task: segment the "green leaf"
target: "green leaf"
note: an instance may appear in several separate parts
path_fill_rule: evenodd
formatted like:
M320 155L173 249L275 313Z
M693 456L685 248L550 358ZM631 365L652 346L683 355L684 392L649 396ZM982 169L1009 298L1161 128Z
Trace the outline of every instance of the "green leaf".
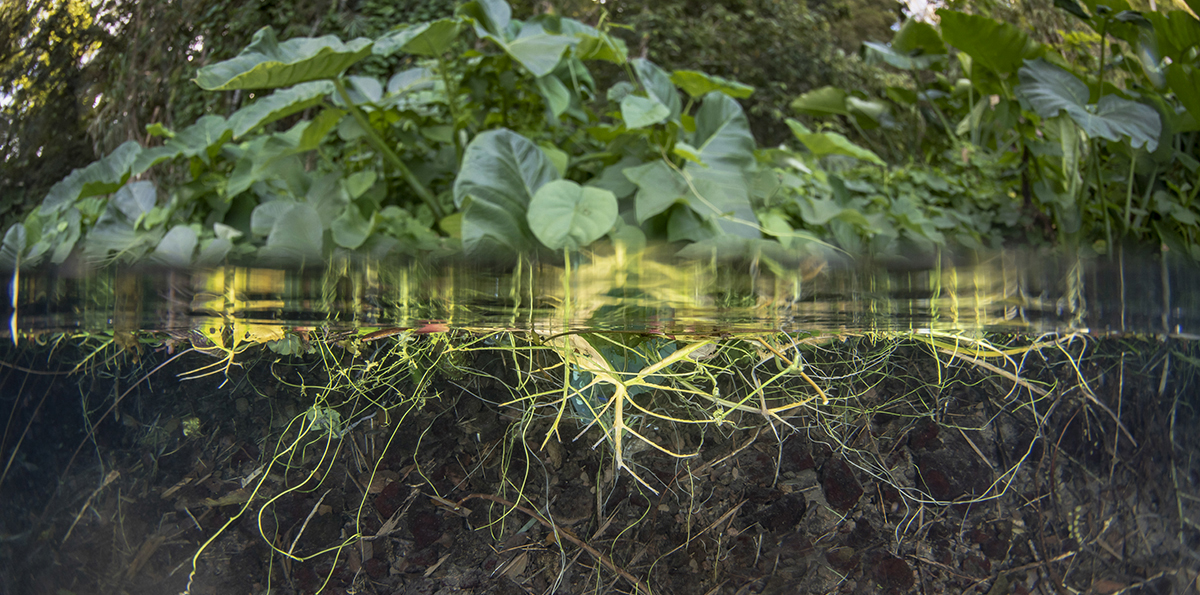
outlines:
M794 134L814 156L820 158L829 155L843 155L881 165L887 165L880 157L871 151L856 145L840 134L831 132L821 133L814 133L802 124L794 119L787 119L786 122Z
M937 13L940 18L942 37L946 42L967 54L976 62L1003 76L1014 73L1020 68L1025 60L1035 58L1045 53L1045 48L1031 39L1017 26L984 17L940 8Z
M534 194L544 184L559 179L558 171L538 146L528 139L506 128L481 133L472 140L465 152L462 165L454 184L454 199L456 207L463 209L462 236L465 251L472 254L484 254L496 251L518 253L531 249L535 240L526 220L527 207Z
M197 244L197 235L195 230L189 226L180 224L174 227L161 239L156 249L151 255L152 259L169 267L182 269L188 267L192 261L192 257Z
M316 38L297 38L279 43L272 28L265 27L256 33L251 42L236 58L201 68L195 80L200 87L206 90L252 89L285 87L309 81L334 78L371 53L372 41L362 38L345 43L333 35Z
M559 117L570 107L571 101L571 95L570 91L559 78L551 74L540 77L536 79L536 84L548 107L555 118Z
M483 37L487 34L500 35L505 31L511 20L511 8L505 0L475 0L461 5L456 11L456 15L470 19L474 23L478 36Z
M847 116L852 115L846 106L847 92L829 85L801 95L791 103L791 107L799 113L816 116L842 115Z
M682 103L675 86L668 74L652 62L643 58L639 58L632 61L635 71L642 86L650 97L654 98L669 108L671 120L677 120L680 116L682 109Z
M223 117L214 115L208 115L200 118L195 123L178 133L171 139L164 143L165 147L175 150L181 155L188 157L194 157L201 156L205 163L209 163L220 151L221 147L231 140L234 134L233 128L234 124L232 120L228 121Z
M605 189L610 191L619 199L627 197L634 193L639 188L626 177L625 172L626 168L634 167L643 163L639 158L627 156L617 162L604 168L599 175L588 181L586 185Z
M74 170L65 178L51 187L41 207L43 213L55 213L66 209L78 199L113 192L120 188L130 176L130 170L142 149L136 141L127 141L107 156L83 168Z
M536 26L526 25L515 39L507 42L496 36L488 36L499 45L515 60L520 63L536 77L544 76L552 72L560 61L565 50L579 41L573 37L546 33Z
M934 57L913 57L896 51L886 44L868 41L863 43L865 50L865 56L867 64L876 65L880 62L901 70L913 70L929 68Z
M789 247L793 239L793 229L784 215L774 210L762 214L759 218L760 222L765 231L776 238L784 247Z
M1200 122L1200 73L1196 69L1184 64L1175 63L1168 66L1166 72L1166 79L1168 84L1178 100L1196 120Z
M692 144L698 149L702 164L690 162L684 166L684 174L692 181L688 202L699 214L715 216L725 232L748 237L760 236L749 198L749 187L747 176L756 166L754 151L756 146L746 116L737 101L719 92L713 92L705 96L695 118L696 129Z
M379 79L373 77L357 76L346 76L348 94L356 105L367 103L378 105L382 101L384 89L383 84ZM339 95L334 96L336 104L341 107L345 107L344 99Z
M892 40L891 47L894 51L907 55L943 55L947 53L946 46L937 30L931 25L925 22L914 19L907 19Z
M635 167L626 167L622 172L638 189L635 204L637 222L641 223L666 210L685 196L688 190L686 180L667 163L661 159Z
M16 269L27 246L28 237L25 226L21 223L16 223L9 228L6 232L3 241L0 245L0 270L11 270Z
M718 91L734 98L747 98L754 92L754 87L713 75L709 75L699 71L689 70L675 70L670 78L672 82L693 98L699 98L713 91Z
M150 123L152 124L147 124L145 128L147 133L152 136L170 138L174 137L175 133L161 124L162 123Z
M703 161L699 149L683 141L677 141L672 148L672 154L673 154L687 161L703 165Z
M1145 17L1152 23L1158 51L1162 56L1171 58L1172 63L1187 64L1190 58L1190 51L1194 48L1200 47L1200 21L1184 11L1173 11L1168 13L1146 13Z
M579 39L575 52L577 57L582 60L590 60L597 59L623 65L628 59L628 51L624 40L610 35L591 26L569 18L563 18L561 22L561 34L573 36Z
M344 185L347 193L352 200L360 197L375 184L377 177L376 171L372 170L365 170L347 176L344 181Z
M1039 59L1020 69L1021 84L1016 88L1029 102L1039 116L1047 120L1064 111L1089 137L1119 142L1128 136L1133 147L1145 145L1148 151L1153 151L1157 148L1158 138L1161 133L1161 122L1157 111L1148 106L1125 99L1113 94L1102 96L1098 104L1088 105L1089 92L1087 85L1066 70Z
M333 221L330 228L334 242L338 245L348 249L356 249L364 243L374 228L375 218L374 213L369 219L365 217L357 206L351 202L346 208L344 212Z
M437 78L431 69L423 67L414 67L397 73L390 78L387 85L387 93L391 95L402 94L412 91L434 88Z
M570 158L568 154L547 141L542 141L538 146L554 166L560 177L565 176L569 166Z
M627 94L621 102L621 116L627 129L632 130L660 123L666 120L671 114L670 109L656 99Z
M535 194L530 202L527 217L529 227L542 244L553 250L565 249L576 251L588 245L612 229L618 214L617 198L610 192L604 189L582 186L569 180L558 180L544 184Z
M1054 5L1062 9L1076 17L1084 21L1090 21L1090 16L1084 8L1077 0L1054 0Z
M320 262L323 256L323 228L320 216L315 208L305 203L293 203L290 208L281 214L275 221L268 236L266 244L260 251L260 257L289 264L301 263L312 264Z
M314 81L276 92L266 97L258 99L249 105L240 109L230 117L229 123L232 128L234 138L238 138L259 127L320 104L323 98L334 92L334 85L328 81Z
M97 261L108 260L111 253L116 253L117 257L130 256L137 256L160 239L160 233L150 233L136 229L135 224L153 209L156 203L157 193L153 184L148 181L139 181L128 184L119 189L109 201L104 211L87 235L85 245L85 252L90 260Z
M436 21L409 25L402 25L376 39L373 49L374 54L387 57L398 51L428 57L438 57L450 49L461 31L463 21L459 18L445 18Z

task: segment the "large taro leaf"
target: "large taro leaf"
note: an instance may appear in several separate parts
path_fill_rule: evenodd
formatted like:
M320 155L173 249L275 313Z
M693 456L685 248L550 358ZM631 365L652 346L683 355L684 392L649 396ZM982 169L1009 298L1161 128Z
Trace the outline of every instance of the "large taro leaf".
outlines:
M791 107L798 112L806 115L821 116L840 115L847 116L852 115L845 103L848 95L845 91L831 86L827 86L806 93L793 100Z
M462 27L462 20L458 18L447 18L429 22L399 26L376 40L372 50L376 55L389 56L398 51L428 57L437 57L448 51L458 37Z
M881 165L886 165L884 161L872 151L858 146L842 135L837 133L815 133L796 120L788 119L786 123L795 135L809 150L813 155L819 158L829 155L843 155Z
M643 58L639 58L632 61L636 73L641 84L648 94L670 109L670 120L679 120L682 109L682 103L676 88L669 75L655 64Z
M320 215L314 207L306 203L295 203L275 219L268 236L266 244L259 252L261 257L273 262L287 264L311 264L321 261L323 254L323 227Z
M372 42L361 37L346 43L331 35L318 38L297 38L278 43L273 28L265 27L255 34L250 44L235 58L204 67L197 72L196 83L205 90L253 89L286 87L309 81L334 78L371 53Z
M180 224L175 226L163 236L150 258L154 261L173 268L185 268L191 264L193 255L198 242L198 237L196 232L192 227Z
M536 191L529 205L527 221L531 230L541 243L552 250L567 249L573 251L579 250L606 234L614 225L618 215L618 205L616 197L610 191L599 188L584 187L570 180L557 180L546 183Z
M79 198L111 193L121 187L129 178L131 169L143 148L135 141L127 141L107 156L83 168L74 170L65 178L51 187L41 207L42 211L46 213L60 212L73 204Z
M1102 96L1098 104L1088 104L1089 90L1085 84L1068 71L1039 59L1028 63L1019 72L1021 83L1017 89L1042 118L1049 119L1064 111L1089 137L1119 142L1128 136L1133 147L1145 145L1148 151L1156 150L1161 130L1161 123L1158 113L1151 107L1111 94Z
M320 104L323 98L334 92L334 85L328 81L313 81L275 92L269 96L258 99L251 104L238 110L229 119L234 138L239 138L256 128Z
M90 261L107 261L114 252L118 258L127 255L138 256L151 246L157 244L162 232L151 232L137 228L136 224L154 208L157 198L157 193L153 183L146 181L137 181L124 186L115 193L108 203L106 208L86 237L84 251Z
M719 92L710 92L704 99L695 117L695 133L692 144L698 149L701 163L689 162L684 166L684 174L690 179L692 192L688 197L688 202L696 212L706 216L714 215L724 231L742 236L756 237L760 235L756 227L743 223L756 221L749 199L749 186L747 176L755 166L754 150L755 144L746 116L737 101ZM737 224L731 217L744 222Z
M512 254L526 251L534 246L535 239L528 225L526 215L531 198L544 184L559 179L558 171L542 150L530 140L510 130L498 129L479 134L468 144L454 187L455 206L464 209L461 232L465 252L472 254L483 254L493 250Z
M1031 39L1017 26L997 21L990 18L944 9L937 11L940 20L942 37L946 43L969 55L972 59L1002 76L1016 72L1026 59L1033 59L1045 52L1045 48Z
M675 70L670 78L673 83L682 89L692 98L699 98L713 91L718 91L735 98L747 98L753 93L754 87L735 81L693 70Z

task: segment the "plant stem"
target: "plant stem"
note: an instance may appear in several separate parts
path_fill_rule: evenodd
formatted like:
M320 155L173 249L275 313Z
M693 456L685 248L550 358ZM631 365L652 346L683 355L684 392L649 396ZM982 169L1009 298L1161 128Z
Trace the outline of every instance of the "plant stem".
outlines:
M445 214L434 196L404 163L396 152L390 148L384 140L371 125L365 113L352 101L344 84L340 78L334 78L333 81L339 94L347 105L349 111L363 130L368 140L401 174L403 178L432 211L438 219L444 218Z
M1125 231L1128 232L1131 228L1131 211L1136 160L1138 149L1135 148L1131 156L1131 160L1128 177L1126 202L1125 209Z
M437 59L440 73L442 77L448 104L454 124L454 129L453 140L455 144L456 154L456 162L461 166L464 150L464 148L459 141L458 131L461 119L456 100L457 96L457 89L453 89L450 77L447 71L447 64L443 55L439 54Z

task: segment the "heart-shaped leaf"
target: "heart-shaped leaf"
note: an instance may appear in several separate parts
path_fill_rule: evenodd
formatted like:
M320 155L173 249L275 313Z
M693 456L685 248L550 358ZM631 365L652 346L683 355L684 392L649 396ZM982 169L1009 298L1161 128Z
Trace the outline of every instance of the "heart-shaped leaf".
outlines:
M464 209L461 231L465 252L473 254L523 252L533 247L535 239L527 224L526 213L533 196L543 185L559 178L558 171L542 150L530 140L506 128L479 133L468 145L454 185L455 206Z
M372 49L376 55L389 56L398 51L422 56L435 57L442 55L453 45L462 28L462 20L458 18L447 18L430 22L400 26L377 39Z
M360 38L344 43L333 35L316 38L297 38L278 43L273 28L265 27L255 34L251 43L237 57L199 69L195 82L205 90L253 89L286 87L309 81L334 78L371 53L372 41Z
M754 87L717 76L693 70L675 70L670 78L672 82L686 92L690 97L699 98L713 91L718 91L734 98L747 98L754 92Z
M695 133L692 144L699 150L699 156L703 163L688 162L684 167L684 173L692 182L688 202L699 214L716 216L719 224L726 232L749 237L759 236L750 202L747 176L755 166L754 150L755 144L746 116L737 101L719 92L712 92L705 96L695 118Z
M607 233L613 226L618 216L618 206L616 198L611 192L603 189L583 186L569 180L558 180L544 184L535 194L530 203L527 218L530 229L542 244L553 250L567 249L574 251L586 246Z
M940 21L942 37L946 42L967 54L976 62L1003 76L1017 71L1025 60L1036 58L1045 52L1045 48L1031 39L1018 27L982 16L942 9L937 11Z
M1098 104L1088 105L1089 91L1085 84L1068 71L1039 59L1028 63L1019 72L1021 83L1017 89L1041 117L1049 119L1064 111L1089 137L1119 142L1128 136L1133 147L1146 146L1148 151L1156 150L1161 129L1161 122L1157 111L1150 107L1112 94L1102 96Z

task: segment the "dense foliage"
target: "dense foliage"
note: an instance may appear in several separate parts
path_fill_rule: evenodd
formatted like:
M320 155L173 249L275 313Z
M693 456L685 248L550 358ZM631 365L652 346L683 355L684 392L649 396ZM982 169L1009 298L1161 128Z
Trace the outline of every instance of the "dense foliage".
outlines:
M863 133L886 153L924 156L925 162L943 172L978 172L988 174L1018 199L1028 239L1054 241L1103 253L1121 239L1162 244L1200 259L1197 194L1200 93L1196 75L1200 20L1185 10L1135 12L1124 0L1059 1L1060 10L1081 25L1078 32L1066 34L1058 47L1036 41L1025 30L1000 20L953 10L941 10L939 27L910 20L889 44L865 43L868 58L907 74L912 84L889 87L883 97L872 97L855 90L826 87L803 95L791 104L797 111L879 133Z
M1137 12L1124 5L1059 3L1095 35L1096 50L1058 51L1015 26L984 16L942 9L940 27L909 20L889 44L866 42L865 56L899 74L879 95L827 86L799 95L790 107L815 119L785 122L795 148L759 149L741 102L764 91L697 69L663 69L652 60L648 37L635 52L604 17L594 25L550 12L520 21L503 0L464 3L454 14L345 41L335 36L278 38L272 28L262 28L236 57L201 68L196 78L204 106L240 106L228 116L204 115L188 125L150 124L144 142L130 141L55 185L38 209L6 232L1 257L7 264L61 263L76 254L93 264L146 257L178 266L254 258L259 262L314 262L335 252L505 255L576 250L600 241L639 246L650 240L692 245L684 251L780 260L830 251L876 257L927 253L945 246L990 247L1032 238L1105 253L1123 235L1159 241L1200 258L1195 222L1196 51L1200 24L1190 12ZM720 14L729 7L719 3L702 14ZM837 129L868 143L861 147Z

